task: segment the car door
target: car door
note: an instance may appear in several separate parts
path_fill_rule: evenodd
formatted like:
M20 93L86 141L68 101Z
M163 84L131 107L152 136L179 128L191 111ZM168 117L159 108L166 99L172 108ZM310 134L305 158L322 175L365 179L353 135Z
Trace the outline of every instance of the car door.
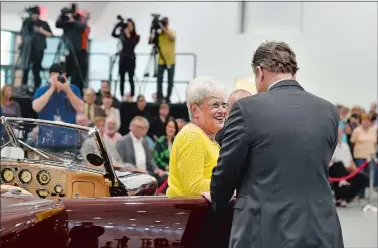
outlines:
M68 246L70 248L153 248L173 247L178 248L195 248L208 247L227 248L232 216L231 206L228 212L217 216L213 214L206 200L201 197L170 199L166 197L148 196L146 197L121 197L90 199L63 199L62 201L66 208L68 215L69 234L70 238Z

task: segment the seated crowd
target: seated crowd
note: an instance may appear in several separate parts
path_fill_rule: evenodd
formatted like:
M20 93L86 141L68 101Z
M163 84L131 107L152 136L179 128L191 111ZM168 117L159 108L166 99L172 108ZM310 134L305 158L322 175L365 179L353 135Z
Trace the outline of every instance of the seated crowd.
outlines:
M167 192L167 196L198 195L202 192L209 191L212 169L216 165L222 140L224 123L234 102L244 97L248 97L250 93L243 90L236 90L226 99L225 90L210 78L201 77L189 83L186 97L191 123L187 125L185 121L171 116L169 103L161 102L157 116L151 116L144 96L139 95L136 100L135 108L124 119L120 113L120 103L117 98L111 95L109 83L105 80L101 84L101 89L97 93L91 88L84 89L83 95L75 85L58 81L58 76L61 69L59 65L53 65L50 69L50 82L36 90L32 104L40 119L61 121L69 123L75 123L82 126L96 126L99 130L115 168L119 170L126 170L150 174L157 178L159 185L163 185L168 179L168 184L161 193ZM357 106L350 109L344 106L337 105L340 114L339 133L339 141L330 164L330 177L340 178L354 172L360 166L369 161L376 152L377 138L377 104L372 104L371 108L366 113L362 108ZM356 197L363 198L368 179L367 170L363 171L353 178L332 183L337 205L343 206ZM20 106L12 98L12 87L6 84L1 91L1 103L2 115L16 117L22 116ZM84 155L97 148L93 141L88 139L81 147L81 151ZM120 126L128 126L129 133L120 133ZM378 173L375 173L375 186L378 186Z

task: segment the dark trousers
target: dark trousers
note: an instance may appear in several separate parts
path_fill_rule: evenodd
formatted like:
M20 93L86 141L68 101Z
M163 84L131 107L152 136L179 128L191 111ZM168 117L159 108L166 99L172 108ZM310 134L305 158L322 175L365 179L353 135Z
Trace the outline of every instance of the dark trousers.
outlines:
M128 57L124 57L120 56L119 61L119 65L120 85L120 92L121 96L124 96L124 92L125 76L126 72L128 73L128 77L130 85L130 89L131 96L134 96L135 92L134 76L135 72L136 63L135 56L134 58Z
M30 53L29 62L26 66L25 70L23 72L22 85L27 85L30 66L32 65L32 71L34 79L34 85L35 89L40 87L41 83L40 71L42 70L42 62L44 54L44 50L38 50L32 49Z
M158 100L162 100L164 98L163 95L162 84L163 86L163 78L165 70L169 71L168 72L168 86L166 100L170 101L170 98L172 93L173 85L173 81L175 70L175 63L168 68L167 65L158 65L157 72L157 96Z
M368 179L365 174L360 173L347 180L350 184L351 185L345 185L341 186L340 187L339 182L332 182L332 187L334 191L336 200L344 200L349 201L353 199L358 193L368 185ZM339 178L347 176L349 174L345 168L343 163L341 162L335 162L329 169L329 176L333 178Z
M83 50L79 50L81 51L76 51L75 54L71 52L66 58L66 64L67 76L70 77L70 82L75 85L79 88L81 93L82 93L84 88L87 87L88 64L88 55L87 51ZM77 62L76 63L75 56L76 55Z

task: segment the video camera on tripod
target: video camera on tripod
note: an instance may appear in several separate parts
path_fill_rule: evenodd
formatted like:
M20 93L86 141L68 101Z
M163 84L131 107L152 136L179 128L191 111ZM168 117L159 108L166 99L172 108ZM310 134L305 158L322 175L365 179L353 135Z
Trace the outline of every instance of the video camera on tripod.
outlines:
M163 19L159 19L160 15L161 14L157 14L153 13L150 15L154 18L153 19L151 23L150 32L152 34L154 34L153 44L157 46L158 46L158 35L157 35L162 26L166 26L167 22L166 23L166 19L162 18Z
M68 15L70 15L74 16L76 14L77 8L77 4L73 3L70 8L68 7L63 7L65 8L61 9L61 13L60 18L61 19L63 23L67 23L69 19Z
M121 28L122 30L127 27L127 22L125 22L125 20L121 15L117 15L116 19L120 21L117 23L115 28L118 29L116 28Z

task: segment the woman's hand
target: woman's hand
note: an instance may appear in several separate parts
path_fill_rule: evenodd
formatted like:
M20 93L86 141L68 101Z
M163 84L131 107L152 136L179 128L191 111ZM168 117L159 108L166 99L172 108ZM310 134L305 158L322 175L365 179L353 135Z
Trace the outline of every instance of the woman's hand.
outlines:
M211 202L211 196L210 192L202 192L201 195L202 196L208 201Z

